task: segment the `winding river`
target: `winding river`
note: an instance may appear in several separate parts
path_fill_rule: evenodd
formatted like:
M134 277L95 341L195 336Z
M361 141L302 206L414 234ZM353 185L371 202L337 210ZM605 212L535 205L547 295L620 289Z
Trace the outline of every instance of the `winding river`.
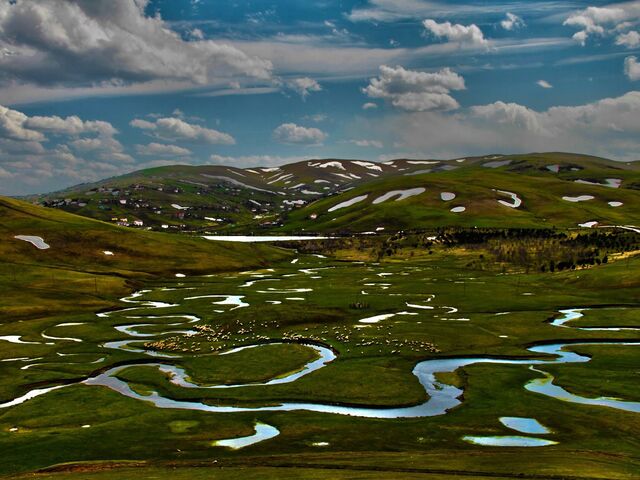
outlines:
M325 367L337 358L335 352L324 346L303 342L299 344L316 351L317 357L296 371L286 376L258 383L202 386L189 380L186 372L180 367L165 362L125 364L110 368L71 385L79 384L106 387L127 397L153 404L156 408L193 410L218 413L301 410L369 418L411 418L443 415L453 408L461 404L462 389L436 380L437 373L453 372L462 367L483 363L527 366L544 376L527 382L524 388L530 391L566 402L602 406L633 412L640 412L640 403L608 398L589 398L572 394L555 384L551 375L533 367L547 364L582 363L590 361L589 357L570 351L570 347L603 345L639 346L640 342L611 341L585 342L578 343L537 344L527 349L532 353L546 355L550 358L520 359L485 357L465 357L434 359L419 362L412 371L424 389L429 399L419 405L394 408L337 405L309 402L286 402L281 404L255 407L245 407L225 405L211 405L203 402L177 400L165 397L155 392L145 395L136 392L124 381L116 376L124 370L133 367L151 367L169 375L169 382L184 388L199 390L267 386L293 382L306 375ZM121 349L130 352L138 352L157 357L179 357L179 355L167 354L129 347L132 342L140 342L141 333L136 329L156 324L138 323L114 327L120 332L130 335L132 339L105 343L104 347ZM141 291L121 300L136 306L118 311L119 313L143 308L163 309L175 305L162 302L137 300L148 291ZM70 385L54 385L47 388L34 389L22 396L0 405L0 408L7 408ZM550 323L555 326L567 328L568 322L579 317L584 309L561 310L563 316ZM169 315L149 317L126 317L131 319L150 318L166 319L185 318L185 323L170 323L175 327L199 321L198 317L186 315ZM224 355L272 344L266 343L239 347L220 353ZM230 305L242 303L238 297L228 296ZM173 330L154 335L161 335L178 332ZM225 295L215 295L219 299ZM109 314L100 314L103 318Z

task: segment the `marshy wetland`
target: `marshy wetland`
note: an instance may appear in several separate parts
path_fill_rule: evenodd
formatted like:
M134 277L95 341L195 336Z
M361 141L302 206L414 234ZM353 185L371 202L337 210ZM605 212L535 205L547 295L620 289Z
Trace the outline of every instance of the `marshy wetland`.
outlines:
M553 274L507 272L470 268L465 256L445 251L408 260L399 256L382 262L343 260L302 253L264 268L230 273L190 274L147 281L108 310L36 318L0 325L0 370L4 379L0 399L0 439L6 453L0 462L2 473L18 473L64 463L113 461L179 464L186 468L200 463L231 468L292 465L317 469L338 466L379 470L381 479L399 474L465 471L495 475L533 474L544 465L552 477L575 470L575 462L561 459L577 455L584 464L583 476L621 479L638 468L640 401L637 362L640 344L636 260ZM606 451L616 459L603 461ZM374 462L370 452L382 452ZM447 452L460 456L452 462Z

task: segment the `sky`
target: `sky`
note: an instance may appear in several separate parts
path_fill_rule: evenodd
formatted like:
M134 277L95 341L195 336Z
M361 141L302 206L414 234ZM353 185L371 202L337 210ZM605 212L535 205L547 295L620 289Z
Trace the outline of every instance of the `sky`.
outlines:
M480 154L564 151L597 155L621 161L640 160L640 2L509 0L304 0L0 0L0 195L21 195L46 192L150 167L174 164L222 164L240 167L271 166L312 158L347 158L383 161L393 158L453 158Z

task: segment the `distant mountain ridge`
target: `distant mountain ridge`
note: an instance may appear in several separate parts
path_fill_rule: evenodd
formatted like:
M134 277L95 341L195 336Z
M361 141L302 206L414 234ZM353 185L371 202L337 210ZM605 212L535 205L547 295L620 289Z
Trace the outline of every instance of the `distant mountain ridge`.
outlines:
M354 231L373 228L425 228L449 225L472 226L575 226L580 223L597 222L638 222L632 205L640 205L640 162L617 162L587 155L554 152L519 155L491 155L444 160L430 159L398 159L385 162L335 159L308 160L275 167L240 168L229 166L172 166L152 168L39 196L35 200L41 204L123 225L164 230L222 232L287 231ZM574 201L561 199L573 196L594 198ZM548 197L553 192L559 203L552 209L553 199ZM396 193L412 189L413 195ZM342 206L359 196L363 199ZM601 200L607 200L605 209Z

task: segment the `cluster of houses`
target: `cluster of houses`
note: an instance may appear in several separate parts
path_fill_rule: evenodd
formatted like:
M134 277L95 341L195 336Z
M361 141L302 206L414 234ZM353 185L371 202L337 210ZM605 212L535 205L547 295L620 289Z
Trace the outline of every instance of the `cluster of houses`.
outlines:
M97 186L86 191L81 196L74 198L56 198L41 202L43 206L66 209L73 211L91 205L95 209L104 211L107 219L118 225L127 227L173 229L186 230L194 227L183 224L186 219L210 221L220 224L233 222L235 215L251 212L256 220L262 220L259 225L263 229L281 226L288 212L307 204L307 200L297 199L285 199L281 202L262 199L245 198L235 202L219 198L213 203L176 208L168 205L161 205L146 197L143 192L161 192L178 195L185 192L180 187L160 185L146 185L135 183L126 187L104 186ZM237 197L247 194L247 190L221 182L209 185L199 184L195 194L212 199L223 190L225 194Z

